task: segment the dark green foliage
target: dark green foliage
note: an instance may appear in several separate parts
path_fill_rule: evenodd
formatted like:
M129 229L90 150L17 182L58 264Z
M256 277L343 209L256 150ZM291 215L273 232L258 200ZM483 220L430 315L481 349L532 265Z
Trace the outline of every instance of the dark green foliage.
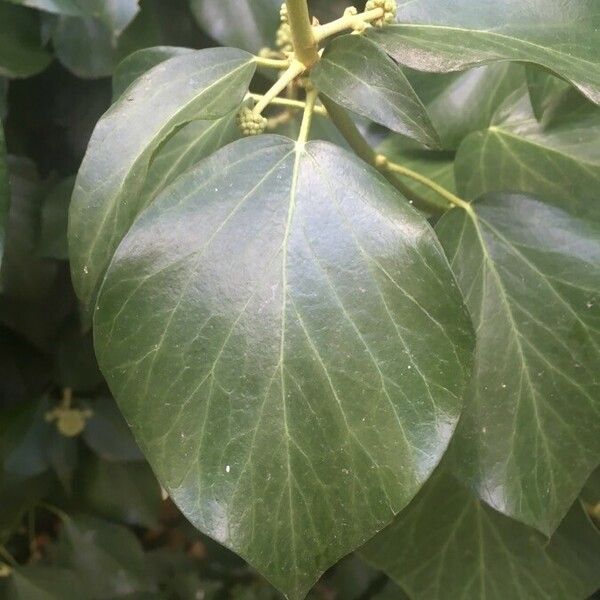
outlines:
M397 23L365 27L343 1L308 1L317 37L325 24L346 14L346 25L321 36L322 55L310 69L297 71L261 115L256 107L286 70L275 40L291 43L288 14L277 0L0 0L0 598L11 600L292 600L588 600L600 587L600 202L600 20L595 0L398 0ZM262 130L267 134L245 137L239 123ZM394 2L370 1L392 15Z

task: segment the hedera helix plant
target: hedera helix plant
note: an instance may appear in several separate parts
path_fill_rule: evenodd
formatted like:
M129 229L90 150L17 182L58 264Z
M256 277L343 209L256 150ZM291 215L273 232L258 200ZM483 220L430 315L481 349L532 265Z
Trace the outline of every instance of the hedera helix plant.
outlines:
M139 444L168 493L195 526L246 559L290 599L301 599L325 570L353 549L384 570L413 598L586 598L598 585L600 542L577 496L599 462L600 245L597 196L572 193L581 176L598 185L597 108L600 98L600 16L593 1L417 0L397 6L393 0L369 0L363 10L349 6L338 19L322 24L311 18L306 0L288 0L281 10L277 46L254 55L234 48L144 50L123 62L115 77L118 98L96 127L76 181L70 211L69 248L74 284L94 334L99 364ZM461 139L434 100L452 89L416 94L419 71L451 72L497 62L486 125L475 123L454 160L440 150L456 150ZM365 118L400 135L376 150L365 132ZM343 137L340 143L312 139L316 119L329 119ZM509 162L498 164L489 152L494 143L510 146ZM554 148L556 155L535 159L535 146ZM455 109L469 121L469 97ZM294 135L265 133L279 126Z

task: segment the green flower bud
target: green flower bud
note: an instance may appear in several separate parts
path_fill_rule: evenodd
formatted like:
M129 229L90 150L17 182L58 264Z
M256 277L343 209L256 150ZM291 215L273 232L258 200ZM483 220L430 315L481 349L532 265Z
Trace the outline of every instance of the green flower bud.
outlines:
M396 21L397 9L397 4L396 0L368 0L365 6L365 10L368 11L374 10L379 8L384 11L383 17L373 22L373 24L380 27L387 23L392 23Z
M243 106L238 113L236 121L239 128L244 135L259 135L265 131L267 123L267 119L261 115L254 113L252 109L246 106Z

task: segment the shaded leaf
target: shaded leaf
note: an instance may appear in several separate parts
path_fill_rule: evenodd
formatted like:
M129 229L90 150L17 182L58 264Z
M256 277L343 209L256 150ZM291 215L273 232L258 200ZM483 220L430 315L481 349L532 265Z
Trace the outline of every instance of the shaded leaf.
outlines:
M279 26L279 11L281 4L281 0L190 0L191 9L199 25L214 39L222 44L241 48L250 52L258 52L261 48L273 45L276 31Z
M128 90L128 94L117 101L99 122L95 130L77 178L70 211L70 253L74 286L85 306L91 308L101 279L116 247L136 216L145 207L139 203L139 193L143 187L153 153L180 126L194 119L212 121L220 118L234 110L242 101L255 68L252 57L243 51L224 48L216 48L177 57L158 65L141 77Z
M161 502L161 491L156 479L149 466L144 462L113 462L101 460L95 458L86 462L84 475L80 490L86 509L91 510L104 517L127 524L153 528L157 527Z
M528 96L524 95L518 104L510 106L508 112L500 111L488 130L471 134L462 143L456 156L456 176L460 195L470 199L476 198L487 192L518 191L533 193L549 202L578 216L600 216L600 203L597 192L600 181L600 109L596 108L566 116L549 127L542 126L533 115Z
M525 3L520 0L481 0L475 3L471 0L414 0L398 6L398 24L379 29L374 27L369 34L378 43L397 61L417 70L439 72L456 71L495 61L520 61L538 64L569 81L596 103L600 103L600 14L595 0L534 0Z
M12 3L62 15L85 17L94 17L104 24L114 34L118 34L128 25L138 12L138 0L87 0L7 0Z
M86 406L91 409L93 414L89 420L83 433L83 438L87 445L100 457L109 461L137 461L142 460L143 456L115 403L111 398L97 398Z
M494 508L550 535L561 521L597 463L600 450L598 365L600 357L600 240L598 224L577 219L561 211L522 195L492 195L475 204L476 216L470 217L465 211L452 210L439 221L436 230L449 257L478 332L474 377L453 445L457 472Z
M396 132L407 136L431 147L439 147L439 138L423 105L398 65L385 54L375 43L361 36L347 35L335 39L327 45L324 55L310 74L319 90L339 104Z
M354 156L327 142L309 142L304 149L283 136L263 136L232 143L180 178L138 218L111 261L95 315L95 342L100 364L112 390L163 486L195 526L244 557L291 598L301 598L324 570L384 526L411 499L444 452L460 411L461 395L469 375L472 338L470 324L445 259L428 225L380 175Z
M412 600L442 600L448 598L486 598L490 600L504 600L511 598L570 600L589 597L600 584L600 575L597 568L600 549L600 540L578 503L573 506L550 542L541 534L498 513L471 495L465 487L447 473L441 472L434 475L407 509L400 514L394 523L366 545L362 553L372 564L382 569L400 584Z
M6 600L87 600L91 598L84 582L77 574L70 570L60 568L34 565L20 566L12 571L9 581Z
M55 361L56 379L61 388L70 388L77 392L90 392L96 388L102 383L103 379L96 362L91 333L82 333L79 322L71 322L65 326L61 332L56 345Z
M0 76L13 77L29 77L45 69L51 61L51 56L43 47L40 32L40 25L38 15L34 12L22 7L11 5L5 2L0 2Z
M41 210L41 228L38 249L41 256L45 258L53 258L61 260L68 260L67 226L69 206L74 184L75 177L68 177L55 185L45 198Z
M6 234L5 230L9 216L10 200L9 174L7 160L5 141L2 124L0 122L0 265L1 267L4 250Z
M85 516L65 517L56 550L56 563L71 569L85 581L88 594L95 599L118 597L137 592L152 592L154 587L147 571L143 551L136 537L127 528L102 520Z

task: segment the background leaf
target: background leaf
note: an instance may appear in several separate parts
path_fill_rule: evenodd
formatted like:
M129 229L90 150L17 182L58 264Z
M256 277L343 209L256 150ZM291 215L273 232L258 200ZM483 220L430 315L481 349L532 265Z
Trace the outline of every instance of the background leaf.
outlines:
M38 16L35 12L25 8L11 5L5 2L0 2L0 76L13 77L27 77L35 74L46 68L51 61L51 56L43 47Z
M440 72L463 70L470 67L496 61L524 61L540 65L569 81L596 103L600 103L600 17L595 0L535 0L525 3L520 0L481 0L475 3L470 0L413 0L398 7L398 20L400 24L373 30L368 34L399 62L418 70Z
M7 600L30 600L34 598L38 600L87 600L91 598L83 581L71 570L33 565L34 566L23 566L16 569L11 573L7 594Z
M197 527L244 557L291 598L301 598L324 570L389 522L416 492L444 452L460 410L461 396L469 374L472 340L470 324L446 262L427 224L382 177L354 156L330 144L310 141L302 152L293 141L276 135L232 143L179 179L140 216L120 246L107 273L95 317L95 339L100 365L140 444L168 493Z
M597 364L600 358L600 238L597 223L578 220L559 210L520 195L492 195L475 204L476 217L471 218L465 211L453 210L442 218L436 227L473 318L478 336L474 377L453 445L456 471L493 507L549 535L555 530L597 464L600 439L597 416L600 396Z
M498 513L473 497L466 488L445 471L434 475L407 509L401 513L394 523L366 545L362 553L374 565L384 570L404 588L412 600L437 600L462 597L502 600L513 598L570 600L589 597L600 584L597 563L600 546L600 539L578 503L573 506L550 542L537 532Z
M273 45L276 31L279 26L279 11L281 4L281 0L190 0L191 9L199 25L214 39L224 45L241 48L250 52L258 52L261 48Z
M5 243L5 239L6 235L5 230L9 214L10 200L9 174L7 161L6 148L2 124L0 121L0 265L1 267Z
M600 203L597 192L600 181L600 108L574 111L571 115L563 112L562 118L547 126L540 124L533 114L528 95L523 95L517 104L510 104L506 111L500 110L493 122L487 130L471 134L462 142L456 157L456 175L460 195L473 200L486 192L519 191L532 193L576 216L596 218L600 214Z

